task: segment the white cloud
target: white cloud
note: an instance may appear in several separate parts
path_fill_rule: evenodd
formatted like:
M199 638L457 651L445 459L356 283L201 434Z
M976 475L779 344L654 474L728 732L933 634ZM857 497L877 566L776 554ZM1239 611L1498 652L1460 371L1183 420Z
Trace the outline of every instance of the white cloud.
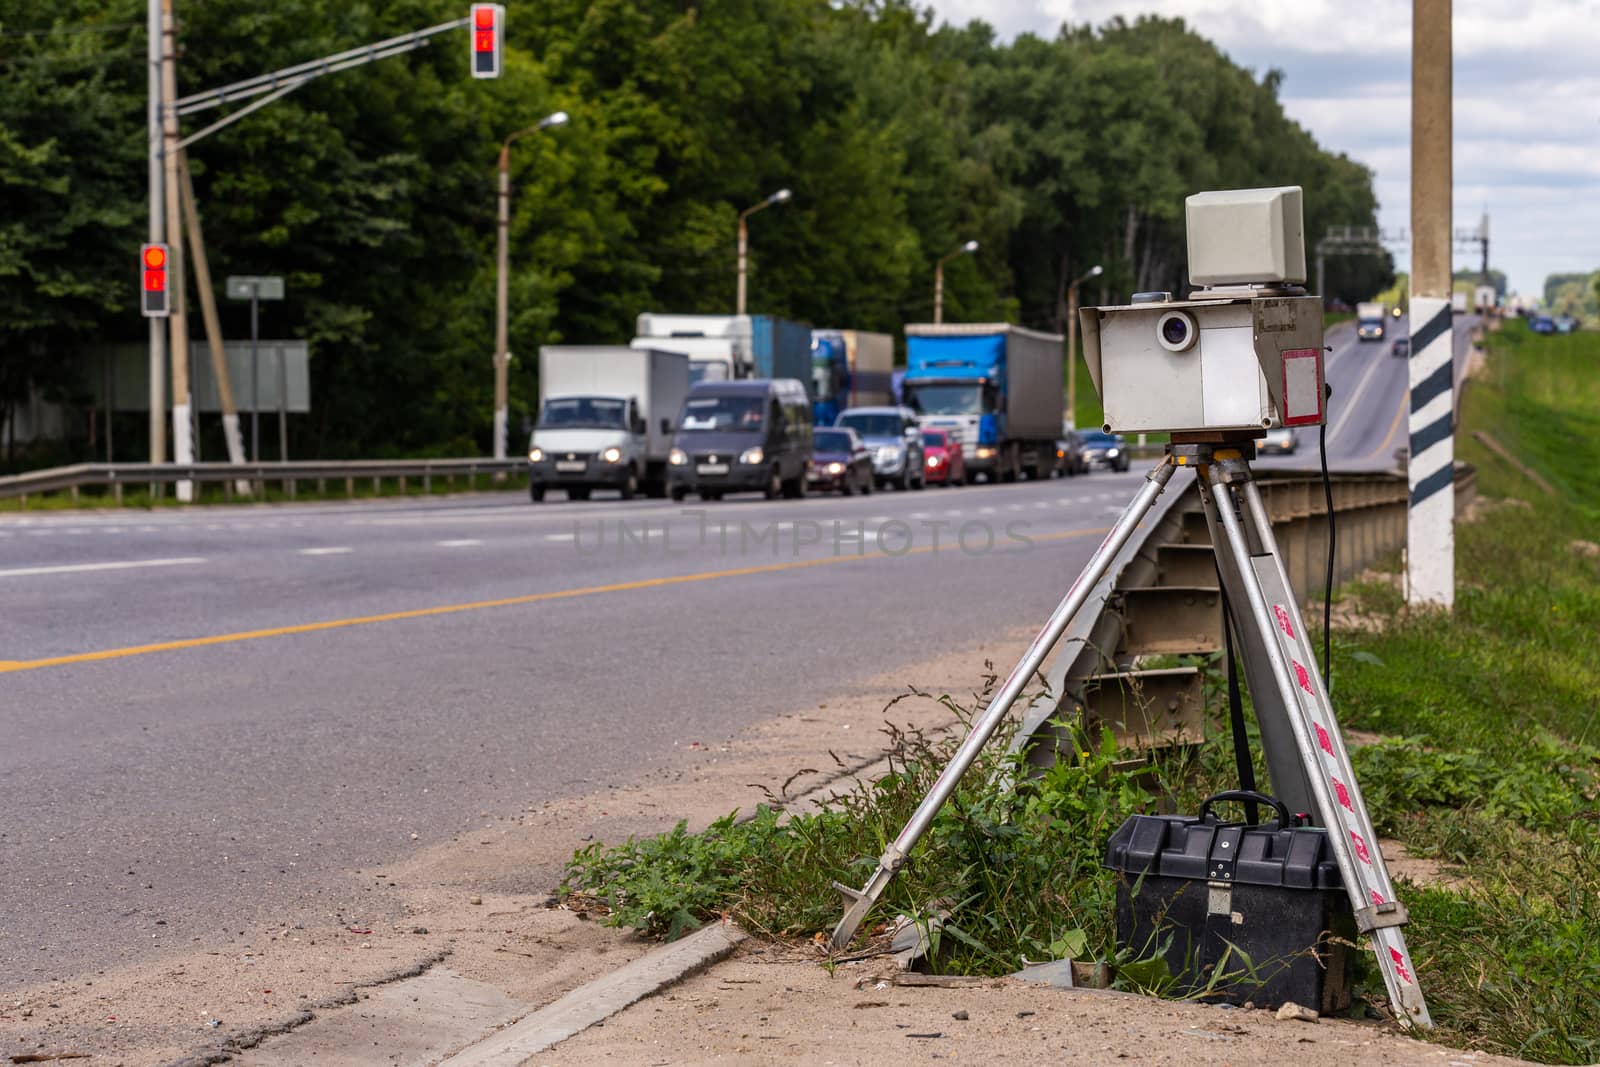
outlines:
M1509 9L1501 0L1455 0L1452 27L1454 63L1454 202L1457 228L1474 226L1486 204L1493 225L1492 260L1524 292L1537 292L1549 272L1600 267L1600 81L1593 56L1600 55L1600 0L1543 0ZM1052 37L1062 22L1099 25L1118 15L1131 19L1145 13L1181 18L1239 63L1258 72L1274 67L1284 71L1284 108L1327 148L1345 153L1373 168L1384 229L1409 229L1411 4L1405 0L1370 0L1355 12L1342 0L1256 0L1147 0L935 0L939 17L958 23L981 17L1006 40L1025 30ZM1396 259L1403 268L1410 257L1399 247Z

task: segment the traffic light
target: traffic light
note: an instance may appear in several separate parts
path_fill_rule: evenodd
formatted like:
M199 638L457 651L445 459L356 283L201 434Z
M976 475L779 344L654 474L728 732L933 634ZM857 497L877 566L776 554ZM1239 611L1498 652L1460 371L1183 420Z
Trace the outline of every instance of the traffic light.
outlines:
M161 242L142 245L140 260L142 283L142 314L147 317L166 317L170 314L168 286L168 247Z
M504 25L504 5L492 3L472 4L470 20L472 43L472 77L477 78L496 78L500 76Z

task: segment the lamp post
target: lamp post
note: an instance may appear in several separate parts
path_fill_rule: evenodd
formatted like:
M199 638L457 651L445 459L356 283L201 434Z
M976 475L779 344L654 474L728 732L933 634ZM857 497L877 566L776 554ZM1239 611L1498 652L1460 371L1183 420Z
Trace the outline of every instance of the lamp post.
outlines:
M936 263L935 277L934 324L941 324L944 286L943 272L945 263L961 255L975 253L979 247L979 242L975 240L969 240L955 250L942 257Z
M570 118L565 111L556 111L535 124L505 137L498 159L496 325L494 364L495 391L494 404L493 454L495 459L506 459L508 421L508 245L510 184L509 169L509 153L512 143L525 136L547 129L566 125Z
M775 192L759 203L740 212L738 219L738 261L736 307L736 314L743 316L746 312L746 287L748 240L748 229L747 220L749 216L769 206L785 203L792 198L791 190L784 188Z
M1084 274L1070 283L1068 290L1068 317L1067 402L1067 417L1076 429L1076 411L1075 407L1076 391L1076 342L1078 311L1078 302L1077 291L1080 283L1103 274L1103 265L1096 264Z

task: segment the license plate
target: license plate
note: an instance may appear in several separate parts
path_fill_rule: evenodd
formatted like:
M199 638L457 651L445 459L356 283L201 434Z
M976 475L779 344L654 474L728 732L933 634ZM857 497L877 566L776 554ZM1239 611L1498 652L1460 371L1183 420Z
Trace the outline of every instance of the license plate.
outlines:
M583 461L558 461L555 465L556 470L562 472L583 472L586 468L586 463Z
M696 469L698 474L713 475L727 474L729 471L729 466L725 464L702 463L697 465Z

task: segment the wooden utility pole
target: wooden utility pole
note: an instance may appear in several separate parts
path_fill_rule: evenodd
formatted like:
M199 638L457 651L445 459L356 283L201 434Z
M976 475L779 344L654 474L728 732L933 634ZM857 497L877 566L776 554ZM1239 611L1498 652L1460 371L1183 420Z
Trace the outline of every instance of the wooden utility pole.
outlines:
M1431 605L1451 609L1454 600L1453 469L1454 340L1451 322L1452 258L1452 65L1451 0L1413 0L1411 247L1412 251L1410 312L1409 499L1407 546L1407 601L1413 605Z

